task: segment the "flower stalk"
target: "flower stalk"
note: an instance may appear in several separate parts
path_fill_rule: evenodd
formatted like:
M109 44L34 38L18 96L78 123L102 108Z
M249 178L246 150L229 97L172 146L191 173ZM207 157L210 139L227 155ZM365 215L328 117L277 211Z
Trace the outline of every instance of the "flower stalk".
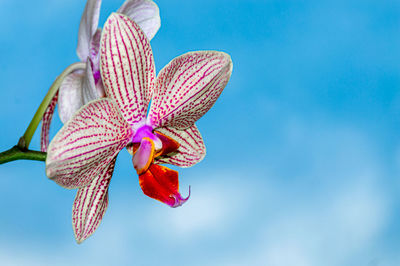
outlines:
M50 88L40 105L30 123L24 134L19 141L18 146L22 150L28 149L31 140L45 112L51 101L57 92L66 76L73 72L77 70L85 70L86 64L82 62L77 62L79 63L74 63L67 67L57 78L53 83Z
M82 70L86 68L86 64L82 62L77 62L79 63L74 63L67 67L57 78L53 83L45 96L36 112L31 121L24 134L19 140L18 144L10 149L6 151L0 153L0 164L3 164L12 161L23 159L27 160L46 161L46 153L38 151L30 150L28 148L34 134L39 124L42 119L45 112L51 101L57 92L66 76L73 72L77 70Z
M0 153L0 164L2 164L13 161L23 159L28 160L45 161L46 159L46 153L37 151L28 150L24 150L19 147L17 145L6 151Z

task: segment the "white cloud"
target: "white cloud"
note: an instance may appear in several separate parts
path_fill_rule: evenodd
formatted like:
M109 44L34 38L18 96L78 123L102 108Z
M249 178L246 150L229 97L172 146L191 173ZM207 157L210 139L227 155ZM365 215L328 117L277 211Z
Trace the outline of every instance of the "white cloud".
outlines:
M237 182L240 178L231 173L214 173L215 179L210 177L218 182L197 182L192 185L192 196L186 204L176 209L164 208L151 208L144 216L147 221L150 232L156 230L156 234L162 235L165 239L169 239L178 237L182 239L197 238L202 236L206 237L214 233L222 234L228 230L234 225L237 218L242 216L245 211L246 200L251 198L252 191L247 185L242 182ZM167 230L157 230L158 226L159 221L163 221L163 226L169 229ZM192 178L196 180L201 180L201 178Z
M0 251L0 260L2 265L13 266L30 265L32 266L49 265L49 261L46 261L46 257L44 256L36 256L26 255L17 254L14 252L10 250L6 250L3 246Z
M192 265L317 266L334 266L373 265L382 261L388 266L396 265L396 255L386 253L385 246L379 253L375 245L391 220L391 197L382 181L381 164L364 133L347 127L340 128L336 124L334 134L331 128L304 127L289 136L296 143L306 140L304 147L300 145L299 150L308 148L312 151L304 156L311 156L310 166L299 176L289 178L287 172L268 170L269 176L263 176L254 169L247 169L245 174L239 170L214 173L197 173L191 179L192 196L188 203L175 210L142 195L140 189L113 187L109 209L103 222L95 235L80 246L65 242L55 250L52 243L42 243L34 249L15 243L0 249L0 260L10 265L45 265L57 261L57 265L70 265L77 261L82 265L123 265L133 261L139 264L163 261L163 265L181 265L179 261L190 260ZM182 195L187 195L187 184L181 184ZM14 250L24 250L21 257ZM73 259L67 254L75 254ZM98 254L108 254L106 258ZM221 250L214 251L221 245ZM205 255L196 257L198 253ZM70 235L72 243L72 229Z
M187 205L177 209L170 209L162 205L144 206L130 215L126 211L129 207L125 197L116 196L112 202L114 208L94 236L79 246L66 243L54 251L51 243L43 243L35 248L12 245L10 249L1 247L0 260L8 265L70 265L75 262L85 265L125 264L133 259L139 263L147 260L143 259L154 251L144 249L146 253L141 254L138 246L143 244L148 248L152 246L145 242L143 236L165 243L176 242L191 243L203 239L208 241L216 234L225 234L239 233L234 229L238 220L255 210L248 207L253 205L256 210L264 212L260 226L253 228L257 233L241 252L231 252L229 256L225 254L220 257L206 256L198 261L192 261L193 265L216 265L321 266L344 266L354 255L363 254L360 265L366 265L375 258L373 253L368 254L369 246L385 225L388 217L388 203L383 192L375 182L377 176L363 176L365 182L356 182L352 180L334 186L335 194L323 194L318 198L312 197L308 203L295 202L291 199L274 202L269 200L274 199L286 198L286 184L269 184L270 190L275 191L275 195L257 204L254 196L258 191L266 192L260 183L249 185L244 178L236 178L230 172L224 175L217 174L219 182L213 184L200 182L193 184L195 192ZM189 248L180 250L181 257L189 256L193 250ZM15 253L16 247L24 251L22 255ZM281 211L275 212L271 206L277 206ZM165 265L172 265L171 261L166 258ZM156 252L167 245L155 248ZM98 254L108 254L106 258ZM226 243L228 249L232 243ZM65 256L74 253L73 257Z
M342 187L342 191L335 196L317 200L314 204L304 205L297 210L290 206L286 206L288 211L269 217L252 246L252 251L245 256L233 257L226 263L220 265L246 265L297 266L344 265L354 257L361 253L363 261L358 265L365 265L376 258L373 252L369 255L370 245L386 224L388 216L388 204L382 192L371 184L348 184Z
M292 178L281 183L277 182L271 190L276 194L274 203L266 201L264 208L265 212L264 223L259 229L258 235L250 246L243 246L247 251L231 257L228 261L223 257L216 265L320 266L335 266L354 265L354 260L359 265L367 265L379 260L382 253L378 253L374 244L388 225L391 218L391 196L387 192L382 182L383 173L379 159L372 144L365 133L348 126L327 126L323 124L311 126L301 122L288 128L288 137L294 144L298 153L302 148L312 160L303 160L309 164L300 178ZM278 206L279 211L268 211L269 206ZM275 179L280 179L278 171ZM287 147L283 153L288 153Z

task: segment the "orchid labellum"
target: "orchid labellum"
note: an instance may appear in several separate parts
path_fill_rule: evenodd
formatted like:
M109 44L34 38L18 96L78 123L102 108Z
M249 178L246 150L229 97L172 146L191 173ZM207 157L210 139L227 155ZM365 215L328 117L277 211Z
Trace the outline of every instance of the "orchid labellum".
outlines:
M100 75L99 56L99 48L100 44L101 30L98 26L98 22L100 13L101 0L88 0L81 19L78 36L77 55L82 62L86 62L86 70L78 70L68 75L62 83L58 94L53 99L43 118L41 142L41 150L46 152L49 139L49 128L57 100L60 119L65 124L77 110L87 103L98 98L106 96ZM126 0L117 12L126 15L135 21L143 31L148 39L151 40L157 32L160 26L160 19L158 6L152 0Z
M187 200L179 192L178 173L160 164L166 163L188 168L201 160L205 155L205 147L201 136L194 123L212 107L229 80L232 70L232 63L229 55L222 52L212 51L191 52L176 58L160 71L159 75L155 79L155 69L152 51L147 36L138 25L125 15L113 13L106 22L102 33L100 49L100 71L107 97L90 102L73 115L53 139L49 146L46 164L46 175L64 188L79 188L73 207L73 226L76 239L79 243L90 236L98 226L106 210L108 203L108 188L117 155L125 146L132 155L132 162L139 176L139 182L144 194L173 207L179 206Z

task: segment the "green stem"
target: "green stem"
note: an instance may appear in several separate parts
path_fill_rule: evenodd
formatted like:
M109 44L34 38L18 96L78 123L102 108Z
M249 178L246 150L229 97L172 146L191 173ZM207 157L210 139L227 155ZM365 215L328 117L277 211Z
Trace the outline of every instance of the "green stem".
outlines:
M39 124L42 119L45 112L51 101L55 95L61 85L62 81L64 80L66 76L74 71L81 69L85 69L86 64L82 62L78 62L70 65L60 74L51 86L36 112L24 134L19 141L18 146L22 150L27 150L34 134ZM21 159L27 159L26 157ZM36 159L31 159L34 160Z
M44 161L46 160L46 153L37 151L28 150L24 150L17 146L14 146L14 147L6 151L0 153L0 164L3 164L12 161L23 159L29 160Z

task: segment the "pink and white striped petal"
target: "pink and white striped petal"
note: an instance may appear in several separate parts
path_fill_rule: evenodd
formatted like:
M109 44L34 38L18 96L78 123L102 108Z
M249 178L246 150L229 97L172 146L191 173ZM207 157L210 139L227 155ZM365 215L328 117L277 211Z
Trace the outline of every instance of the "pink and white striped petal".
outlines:
M60 87L59 91L58 110L61 122L65 123L71 118L73 114L83 106L82 90L82 86L84 75L85 75L83 71L79 70L72 73L67 76L63 81Z
M155 164L172 164L181 167L190 167L201 161L205 157L206 153L206 148L203 141L202 137L195 124L189 128L184 130L178 130L174 128L169 127L165 128L160 128L156 129L156 132L159 132L170 137L179 143L180 145L176 153L164 156L160 156L155 159Z
M117 12L126 15L138 24L143 31L146 35L150 41L155 35L160 27L161 23L158 6L154 2L150 0L126 0L122 6L121 6Z
M100 49L100 63L101 73L107 96L115 99L122 114L128 123L132 125L142 120L146 117L147 109L151 96L154 84L155 71L152 51L148 40L145 35L137 24L127 17L113 12L107 20L103 30Z
M85 7L81 20L78 35L77 53L81 61L85 61L88 56L90 56L90 52L92 40L92 38L97 30L99 17L100 12L101 0L88 0Z
M116 158L116 156L111 162L108 167L103 170L99 175L94 178L88 186L79 189L76 195L72 212L72 221L76 242L81 243L91 235L92 235L99 225L106 210L108 205L108 188L114 169Z
M60 185L66 188L79 188L87 185L98 175L105 170L120 150L124 148L130 140L132 135L132 131L129 125L122 116L113 100L107 98L104 98L91 102L78 111L62 128L53 139L49 146L46 161L46 175Z
M190 127L212 107L226 85L231 75L232 69L232 62L230 56L226 53L214 51L200 51L198 52L190 52L174 59L167 66L161 70L157 79L156 85L149 114L149 122L156 127L174 127L182 130Z
M52 119L55 109L58 99L58 92L57 92L51 101L44 114L42 119L41 136L41 150L42 152L46 152L49 144L49 135L50 127Z

